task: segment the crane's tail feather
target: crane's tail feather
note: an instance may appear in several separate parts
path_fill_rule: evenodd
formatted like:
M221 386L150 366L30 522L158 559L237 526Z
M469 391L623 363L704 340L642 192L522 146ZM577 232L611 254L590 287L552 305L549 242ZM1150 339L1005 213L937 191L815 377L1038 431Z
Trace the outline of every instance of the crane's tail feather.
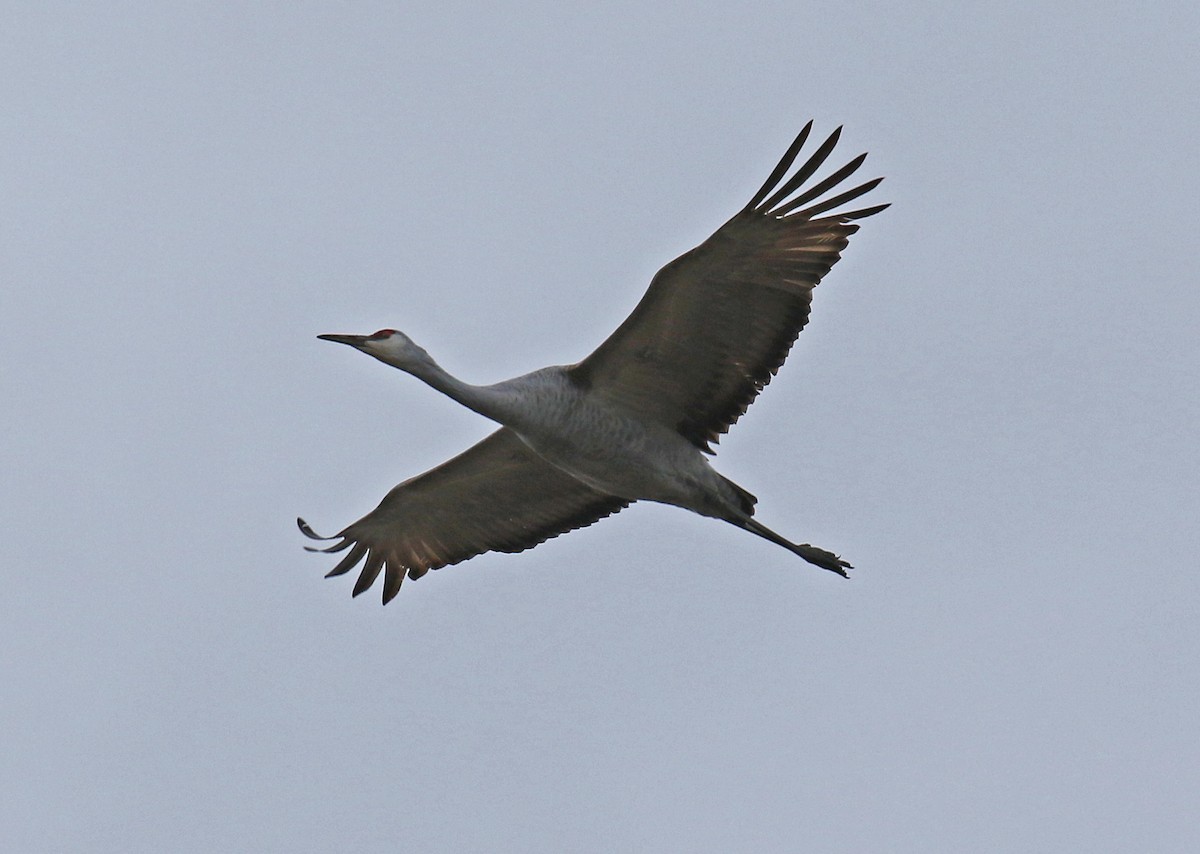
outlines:
M721 476L726 485L732 489L736 496L741 506L742 511L748 516L753 515L755 506L758 499L752 493L725 477Z

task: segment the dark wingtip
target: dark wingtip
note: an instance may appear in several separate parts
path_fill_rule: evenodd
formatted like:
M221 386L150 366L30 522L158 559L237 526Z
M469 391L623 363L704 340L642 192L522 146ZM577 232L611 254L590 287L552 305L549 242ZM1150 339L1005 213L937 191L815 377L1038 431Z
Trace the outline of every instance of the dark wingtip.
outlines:
M848 220L853 220L862 219L877 214L890 207L892 203L886 203L872 207L842 214L839 214L840 218Z
M307 537L311 539L325 541L336 539L336 537L325 537L317 534L308 524L303 518L297 517L297 525L301 532Z
M773 189L773 194L757 205L754 209L773 216L779 213L776 208L803 185L824 163L839 141L842 129L839 125L794 174L777 187L764 187L755 198L763 197ZM782 170L778 167L771 177L780 181L791 164L791 159L798 155L799 151L794 144L781 164ZM796 202L790 202L791 208L793 210Z
M755 209L784 178L806 141L813 126L813 120L810 119L794 140L769 177L759 190L744 208L743 213L749 212Z
M397 595L406 576L406 569L389 563L385 568L385 577L382 594L382 604L387 605Z

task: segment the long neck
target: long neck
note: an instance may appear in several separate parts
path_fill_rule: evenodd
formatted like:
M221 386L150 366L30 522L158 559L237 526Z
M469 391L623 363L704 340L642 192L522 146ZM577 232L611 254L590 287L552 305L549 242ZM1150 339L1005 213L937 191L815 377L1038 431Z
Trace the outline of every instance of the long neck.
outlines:
M478 386L461 381L444 370L431 357L414 364L405 365L402 369L459 403L488 418L503 424L507 422L509 395L494 386Z

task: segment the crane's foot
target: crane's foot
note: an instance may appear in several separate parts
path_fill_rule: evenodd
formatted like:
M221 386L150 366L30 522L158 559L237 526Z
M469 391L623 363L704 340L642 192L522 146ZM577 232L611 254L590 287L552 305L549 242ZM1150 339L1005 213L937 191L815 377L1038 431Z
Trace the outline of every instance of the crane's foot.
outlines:
M836 573L844 577L849 578L847 570L853 568L851 564L843 560L834 553L806 544L797 544L794 552L807 561L819 567Z

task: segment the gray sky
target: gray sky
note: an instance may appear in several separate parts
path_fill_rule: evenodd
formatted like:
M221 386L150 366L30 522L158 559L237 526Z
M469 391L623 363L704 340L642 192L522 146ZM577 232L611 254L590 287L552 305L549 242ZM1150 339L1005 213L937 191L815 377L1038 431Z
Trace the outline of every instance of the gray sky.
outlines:
M657 4L444 4L436 13L394 4L19 4L0 28L1 517L8 532L0 629L3 674L0 845L6 851L1029 851L1196 851L1200 791L1197 376L1200 87L1196 4L843 5L788 3ZM491 426L408 377L314 336L400 327L466 380L486 382L586 355L632 308L656 268L700 241L747 200L809 117L821 134L844 122L843 159L871 150L863 175L889 177L874 195L895 205L865 225L817 293L812 321L781 374L721 445L718 469L759 496L759 518L783 534L839 551L858 567L847 583L733 527L646 504L520 555L486 555L407 585L387 609L302 549L296 514L331 532L371 509L390 486L459 452Z

